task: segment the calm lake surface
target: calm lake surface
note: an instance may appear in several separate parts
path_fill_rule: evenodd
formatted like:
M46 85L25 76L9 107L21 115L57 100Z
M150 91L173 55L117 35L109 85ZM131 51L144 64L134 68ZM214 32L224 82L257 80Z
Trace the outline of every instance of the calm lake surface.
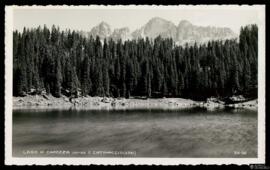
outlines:
M108 111L51 110L24 110L13 110L13 156L16 157L257 157L257 112L248 110L232 110L210 111L196 109L176 111L156 110Z

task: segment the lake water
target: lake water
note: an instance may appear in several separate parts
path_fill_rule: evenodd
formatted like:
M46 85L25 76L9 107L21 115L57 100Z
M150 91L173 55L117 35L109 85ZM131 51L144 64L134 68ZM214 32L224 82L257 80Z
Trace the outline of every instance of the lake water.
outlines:
M198 109L176 111L156 110L108 111L51 110L19 110L13 111L13 156L16 157L257 157L257 112L248 110L231 110L209 111Z

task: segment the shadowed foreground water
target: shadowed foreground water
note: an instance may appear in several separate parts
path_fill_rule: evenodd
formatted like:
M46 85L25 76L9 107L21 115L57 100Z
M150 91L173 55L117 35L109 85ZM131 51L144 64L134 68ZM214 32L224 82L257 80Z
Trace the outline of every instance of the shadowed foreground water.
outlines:
M64 111L50 110L17 110L13 112L13 156L18 157L257 157L257 112L246 110L231 111L227 110L221 111L189 110L176 111L150 110L116 111L84 111L68 110Z

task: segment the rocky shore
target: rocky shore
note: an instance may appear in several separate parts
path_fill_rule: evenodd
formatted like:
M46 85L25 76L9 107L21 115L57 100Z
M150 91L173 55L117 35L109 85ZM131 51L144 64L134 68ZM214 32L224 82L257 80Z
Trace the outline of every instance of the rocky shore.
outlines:
M72 99L62 95L59 99L50 95L28 95L24 97L13 97L13 109L27 109L31 108L38 109L82 109L88 110L111 109L183 109L199 107L209 109L207 110L222 109L226 107L241 109L257 109L257 99L246 102L226 105L224 102L212 100L207 100L206 102L202 102L194 101L189 99L177 98L164 98L154 99L150 98L146 99L130 98L131 99L120 98L98 97L93 97L89 96L85 97L73 98Z

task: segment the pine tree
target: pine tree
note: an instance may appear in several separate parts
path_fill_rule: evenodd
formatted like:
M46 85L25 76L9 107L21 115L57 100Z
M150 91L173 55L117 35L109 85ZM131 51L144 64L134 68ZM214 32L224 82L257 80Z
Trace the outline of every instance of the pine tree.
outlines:
M83 73L82 78L83 76L82 81L82 95L85 96L89 94L92 89L92 85L90 77L90 65L89 58L87 55L84 59L83 64L83 68L82 75Z
M248 97L257 97L258 59L258 27L255 25L249 25L241 28L239 42L235 40L217 41L210 41L206 44L201 45L193 44L181 46L175 45L171 38L163 38L159 36L152 41L148 38L135 40L122 41L121 39L116 42L111 39L107 41L106 38L102 43L99 37L85 37L81 32L68 30L60 32L59 28L55 26L48 30L47 26L30 29L24 28L23 32L13 31L13 95L16 96L29 94L34 89L39 93L45 88L46 92L57 97L62 95L77 97L82 91L82 95L101 96L128 97L133 96L160 97L164 96L169 97L188 97L194 99L202 100L211 96L224 97L236 94L242 94Z
M55 80L56 78L54 94L56 97L60 97L61 96L62 80L63 80L62 77L61 66L60 62L60 58L59 57L55 60L57 60L56 63L56 68L55 73L56 71L56 76Z

